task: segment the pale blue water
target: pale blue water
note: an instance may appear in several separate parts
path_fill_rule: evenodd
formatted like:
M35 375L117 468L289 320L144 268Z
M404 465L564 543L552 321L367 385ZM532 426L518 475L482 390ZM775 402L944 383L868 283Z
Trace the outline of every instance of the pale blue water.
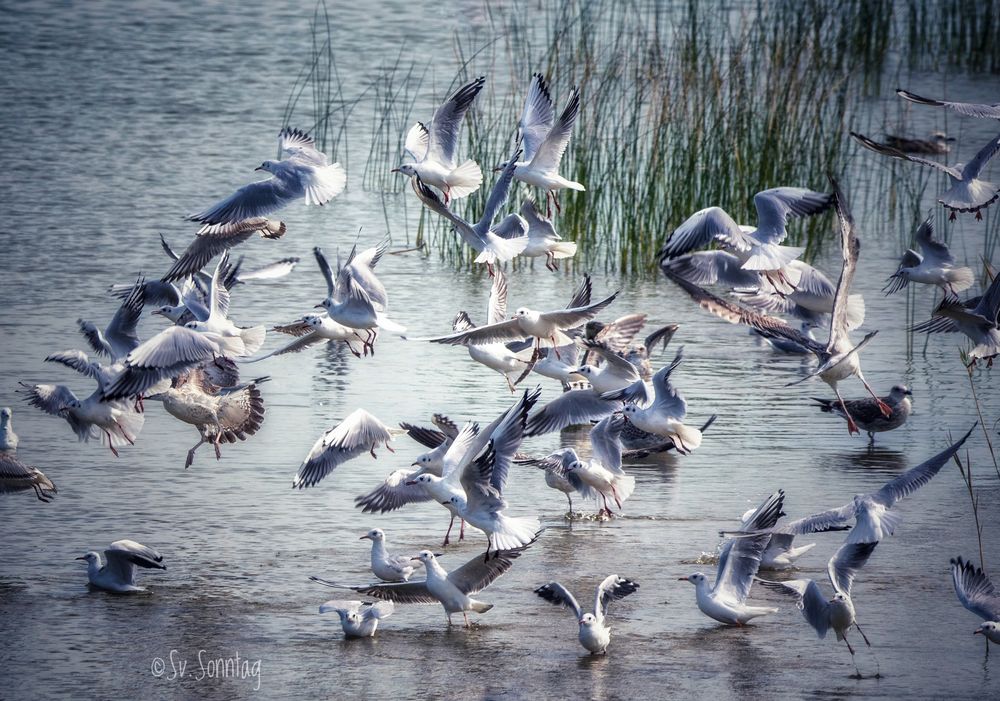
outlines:
M898 507L905 520L896 536L881 544L855 586L859 619L876 648L883 678L856 680L844 645L816 639L792 604L748 630L722 628L696 611L692 587L676 579L706 565L691 564L718 544L716 532L777 487L787 490L786 511L793 517L841 504L937 452L976 418L954 338L934 337L924 354L906 357L905 300L879 294L909 232L890 232L883 222L881 163L860 152L848 181L864 245L856 288L869 303L865 329L881 329L864 354L865 374L880 392L901 381L914 390L915 412L907 426L881 438L874 452L837 421L811 410L807 397L829 395L822 383L783 387L804 371L801 359L773 355L738 329L704 314L662 279L594 278L597 295L622 287L614 312L645 311L653 325L676 321L688 358L676 376L694 422L720 414L701 449L689 457L665 456L629 467L639 484L621 520L566 524L563 495L547 490L532 467L516 470L508 490L513 514L539 514L549 530L510 572L481 596L496 605L473 630L447 629L440 607L400 607L375 640L344 643L337 623L316 613L330 593L307 582L310 574L367 582L365 530L382 526L395 549L437 548L448 518L434 503L383 516L360 515L351 501L420 451L401 438L396 453L348 463L314 490L292 492L289 479L317 436L359 405L387 422L428 422L432 412L489 421L511 401L502 379L472 363L463 350L383 339L371 360L323 350L261 363L268 416L259 435L226 449L218 463L206 449L187 472L181 466L196 433L151 405L139 443L116 460L96 444L78 445L63 422L30 409L13 393L17 382L60 381L89 393L88 381L41 361L49 352L80 346L76 317L104 322L115 310L106 285L165 270L156 233L181 246L193 232L181 217L249 180L254 166L271 155L290 83L308 54L308 6L264 4L146 3L140 7L95 2L3 6L1 28L0 128L4 135L3 228L0 404L14 406L22 459L43 469L61 488L57 500L44 506L25 494L0 499L7 528L0 547L0 696L6 698L79 697L199 697L470 698L801 697L806 696L969 697L994 690L1000 654L985 662L975 617L957 604L947 571L950 556L979 557L967 491L954 465ZM346 251L361 226L364 243L379 239L388 219L397 249L414 237L417 208L410 193L382 197L359 187L374 105L361 102L348 129L349 190L326 208L290 207L283 215L290 232L281 242L253 241L243 249L250 265L293 254L303 258L286 280L241 288L233 297L233 317L241 323L282 324L308 311L325 293L310 247ZM480 5L383 2L376 8L331 5L345 95L358 95L371 78L374 64L404 46L414 58L448 47L453 30L484 23ZM458 308L483 318L487 277L411 253L386 257L378 270L390 293L392 314L420 335L445 332ZM582 596L611 571L640 581L640 592L614 608L614 640L607 658L582 658L570 616L539 601L530 591L554 576ZM124 598L87 592L80 554L127 536L160 549L170 569L142 575L151 594ZM981 432L969 442L980 495L987 565L1000 558L998 483ZM511 274L511 304L563 305L583 269L550 274L540 266ZM975 266L985 225L963 218L950 229L957 254ZM964 159L996 130L993 124L948 118ZM260 669L248 679L205 677L205 660L238 655ZM427 109L449 84L456 66L450 53L438 57L426 86ZM803 560L803 575L820 579L841 538L832 533ZM996 377L983 370L974 376L990 424L999 413ZM951 77L949 94L996 101L987 82ZM534 439L524 447L540 454L566 443L587 449L584 432ZM477 532L442 558L449 568L481 552L484 539ZM916 107L909 112L914 135L944 123L944 115ZM888 96L865 106L874 124L898 109ZM939 92L940 73L910 77L909 86ZM932 294L917 294L917 320L930 314ZM868 673L875 662L861 644L858 663ZM835 250L818 264L835 271ZM155 657L166 664L162 677L153 676ZM156 319L143 322L144 336L157 330ZM849 381L844 391L860 397L860 385ZM184 679L168 678L186 660ZM545 400L559 390L544 380Z

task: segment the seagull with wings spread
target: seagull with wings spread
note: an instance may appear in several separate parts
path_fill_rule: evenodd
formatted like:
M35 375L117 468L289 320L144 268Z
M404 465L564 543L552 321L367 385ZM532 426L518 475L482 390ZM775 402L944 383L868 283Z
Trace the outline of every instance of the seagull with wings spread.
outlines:
M444 193L445 205L451 200L465 197L477 190L482 182L482 172L477 163L470 159L459 164L457 156L462 123L466 113L485 84L485 77L479 77L460 88L435 112L429 127L417 121L406 134L404 149L414 162L403 164L393 170L438 188Z
M373 637L381 620L385 619L394 612L394 605L392 601L381 601L373 603L365 603L355 600L331 600L322 604L319 609L320 614L334 612L338 614L344 635L346 639Z
M951 571L956 595L963 606L981 618L984 622L972 633L982 635L988 640L1000 645L1000 596L989 578L981 568L976 567L970 562L959 557L951 560Z
M471 626L467 614L468 610L483 614L491 609L494 605L473 599L472 595L482 591L510 569L514 561L534 542L536 538L517 548L498 551L495 555L487 560L476 556L460 567L449 572L442 567L434 553L428 550L421 551L416 558L424 565L427 579L397 583L376 583L368 585L344 585L311 576L310 580L325 586L354 590L366 596L385 601L392 601L398 604L425 604L440 603L447 614L449 627L452 623L451 616L455 613L462 613L467 627Z
M753 198L758 217L757 228L737 224L733 218L719 207L710 207L694 213L672 233L660 252L661 266L665 261L705 247L715 242L728 250L702 254L702 263L711 267L716 277L732 278L735 285L747 287L754 286L763 278L784 294L795 290L796 280L785 270L790 263L801 255L805 249L780 245L787 237L786 225L789 217L805 217L821 213L830 207L832 200L830 195L801 188L779 187L757 193Z
M95 550L75 559L86 561L88 568L88 581L93 587L117 593L145 592L145 588L137 586L135 578L137 567L166 570L166 566L162 564L163 558L156 550L131 540L124 539L113 542L104 552L105 561L102 562L101 555Z
M816 581L811 579L790 580L779 582L756 578L762 586L794 598L806 621L814 628L821 639L825 637L829 629L834 629L837 641L843 640L854 660L855 651L845 635L853 624L870 649L871 643L858 624L851 595L852 584L858 572L868 560L877 545L876 541L865 543L844 543L828 562L828 577L834 591L833 597L827 600ZM861 673L854 662L859 678Z
M560 163L568 146L580 107L580 94L577 88L572 89L569 101L557 121L554 113L553 104L545 78L539 73L534 73L518 126L524 161L519 161L517 156L499 166L498 170L514 165L514 178L545 191L547 208L550 196L558 211L562 211L556 193L560 188L584 191L585 187L580 183L566 179L559 174Z
M363 409L357 409L338 424L323 434L315 443L302 463L293 480L292 487L300 489L315 486L340 465L366 453L377 459L375 448L381 443L391 452L396 452L387 444L392 438L389 427Z
M915 239L922 253L907 248L897 269L889 278L887 284L883 289L887 295L892 294L907 286L910 281L937 286L946 294L957 296L957 292L965 290L974 285L975 277L971 268L964 266L955 267L956 260L945 243L934 238L933 233L932 217L929 216L918 228L915 234Z
M637 591L640 585L633 581L612 573L597 586L594 603L593 612L584 613L580 605L572 594L559 582L554 581L535 589L534 593L552 604L570 609L577 620L579 627L578 637L580 644L592 654L605 653L610 641L611 628L605 622L611 602L625 597Z
M419 176L412 178L412 186L419 199L427 208L448 220L466 244L480 255L475 258L475 263L486 263L490 276L494 276L494 265L511 260L523 252L529 243L527 222L517 213L508 214L494 227L493 222L502 211L507 201L513 179L513 165L508 165L501 174L491 191L479 221L473 224L451 210Z
M932 168L949 176L955 183L939 197L938 201L950 211L949 219L954 220L958 212L975 213L977 221L982 219L982 212L1000 197L1000 186L980 179L983 170L1000 149L1000 136L994 137L967 163L948 166L933 160L907 154L891 147L876 142L852 130L851 135L864 147L881 155L900 160L908 161Z
M331 164L326 155L316 149L314 139L298 129L284 128L279 134L279 152L285 159L277 161L267 160L254 170L269 172L272 177L242 187L230 196L205 210L188 216L188 220L203 223L198 235L225 236L246 227L245 221L262 218L287 206L296 200L303 199L306 205L323 205L343 191L346 183L346 173L338 163ZM263 230L264 222L253 221L254 230Z
M577 253L577 244L572 241L564 241L560 235L556 232L551 219L538 211L535 201L531 198L526 198L522 203L520 214L527 224L528 244L520 254L524 257L537 257L546 256L546 268L553 272L558 270L558 260L571 258Z
M947 101L923 97L905 90L897 89L897 95L911 102L931 106L943 107L954 111L960 114L973 117L1000 120L1000 103L990 104L983 104Z
M850 288L855 276L860 248L853 219L847 202L836 181L831 177L837 214L840 221L843 264L830 321L829 338L824 346L778 318L766 315L721 298L694 284L667 267L662 268L665 275L677 284L704 309L732 323L744 324L753 327L768 337L781 337L794 341L814 354L819 362L818 368L804 377L788 384L790 386L818 376L833 389L847 417L849 433L858 433L859 429L844 405L844 401L837 386L839 382L852 376L858 377L885 416L889 417L893 410L878 397L863 376L858 353L878 332L870 332L856 345L850 340L849 306Z

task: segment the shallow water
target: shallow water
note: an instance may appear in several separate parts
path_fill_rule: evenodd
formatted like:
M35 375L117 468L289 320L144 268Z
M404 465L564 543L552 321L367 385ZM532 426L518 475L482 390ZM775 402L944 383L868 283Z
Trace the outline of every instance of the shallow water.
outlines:
M397 453L350 462L312 491L290 491L289 479L317 436L359 405L387 422L428 422L432 412L488 422L511 401L502 379L472 363L463 350L383 338L371 360L327 349L265 361L251 372L270 375L264 429L248 442L226 447L219 463L204 449L188 471L181 466L196 433L152 405L138 445L115 459L97 444L79 445L64 423L28 408L14 393L16 382L63 382L89 394L88 382L41 361L47 353L82 344L73 324L78 316L104 323L116 306L104 293L106 285L164 269L156 233L180 245L193 233L179 217L246 182L254 165L272 153L289 80L308 54L308 11L251 4L238 12L222 6L166 2L124 12L114 4L3 9L0 121L7 145L0 199L5 203L0 404L14 406L22 459L43 469L61 487L57 500L44 506L25 494L0 500L8 527L0 546L0 695L6 698L191 696L225 698L255 692L270 697L632 698L673 693L720 697L878 696L967 697L995 688L1000 654L985 662L975 617L956 603L947 560L959 554L979 560L968 494L954 465L898 507L905 520L895 537L882 542L854 588L859 619L874 644L883 677L856 680L845 646L816 638L791 603L750 629L722 628L696 611L691 585L677 581L718 545L717 532L776 488L785 488L791 518L840 504L937 452L977 417L954 338L934 337L923 354L906 357L905 299L878 293L898 254L901 235L885 231L873 174L883 165L861 153L847 182L864 245L856 289L867 296L866 330L881 329L864 354L865 375L880 392L901 381L914 390L915 412L905 427L881 438L873 451L838 422L811 409L807 397L829 395L822 383L783 387L809 369L802 359L773 354L735 328L700 311L664 280L595 276L595 295L623 288L613 313L646 312L651 324L678 323L687 359L676 377L695 423L719 414L701 449L689 457L666 455L629 466L638 485L622 519L566 521L564 496L545 488L535 468L517 469L508 488L513 514L539 514L548 531L482 598L497 605L470 630L447 627L439 606L400 607L375 640L343 642L336 620L316 613L331 592L309 583L307 575L366 582L367 543L356 539L371 526L386 529L392 549L438 548L447 513L432 503L385 516L360 515L351 500L420 452L407 438L396 441ZM287 238L245 245L249 265L288 255L302 256L301 266L285 280L239 288L231 312L238 322L274 325L306 313L324 294L310 247L346 251L361 226L366 244L380 238L385 222L380 197L354 185L328 207L286 209ZM479 4L425 6L385 1L383 13L337 7L335 31L346 93L355 95L367 81L368 58L398 51L400 27L414 56L432 52L425 11L444 36L477 17ZM389 256L379 265L394 315L418 334L446 332L458 308L484 318L488 278L411 253ZM608 657L582 657L571 616L538 600L530 590L554 577L584 597L610 571L638 580L640 593L614 606L614 639ZM169 571L141 574L152 593L127 598L87 592L80 554L128 536L164 553ZM579 276L535 266L511 274L511 305L562 306ZM978 481L987 564L1000 558L998 483L980 431L968 443ZM950 229L957 254L975 265L983 226L965 217ZM394 247L403 249L417 210L411 200L388 199ZM840 536L820 535L800 574L820 579ZM370 106L361 105L348 156L353 180L363 165ZM587 450L585 431L532 439L524 449L541 454L564 444ZM982 370L974 375L989 423L998 415L997 378ZM485 538L474 531L464 543L448 547L442 563L454 567L481 552ZM959 152L974 153L995 125L963 120ZM207 660L238 655L250 677L218 679ZM948 90L974 100L991 98L977 81L954 79ZM454 67L442 62L427 86L436 96L449 83ZM912 133L928 132L941 115L913 109ZM937 94L941 75L923 75L908 84ZM861 644L857 664L870 676L877 662ZM932 294L917 294L918 321L931 312ZM556 397L559 389L543 378L544 400ZM818 262L835 271L836 250ZM853 380L844 391L861 396Z

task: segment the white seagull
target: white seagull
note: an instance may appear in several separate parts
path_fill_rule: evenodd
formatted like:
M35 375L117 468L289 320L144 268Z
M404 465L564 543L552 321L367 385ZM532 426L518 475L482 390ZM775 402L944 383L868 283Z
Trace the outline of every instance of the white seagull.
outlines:
M566 468L568 473L575 476L602 499L603 507L600 513L611 516L612 512L609 506L609 497L613 499L620 512L624 502L630 497L635 487L635 478L625 473L622 467L622 452L620 436L625 423L620 414L613 414L602 420L591 429L589 436L593 454L589 461L583 461L573 452L574 459Z
M928 217L918 228L915 234L915 239L923 254L908 248L904 254L897 269L890 277L884 289L887 295L892 294L907 286L910 281L937 286L946 294L954 295L974 285L975 277L971 268L965 266L955 267L956 260L945 243L934 239L933 234L932 217Z
M391 582L407 582L415 570L414 564L415 560L414 556L406 555L390 555L385 546L385 534L382 529L376 528L371 530L360 538L361 540L368 539L372 542L371 555L371 572L382 581Z
M255 182L238 189L234 194L201 212L190 215L186 219L203 223L199 235L221 234L240 226L245 220L265 217L302 198L306 205L323 205L344 190L347 174L338 163L329 163L327 156L316 149L313 137L297 129L285 128L279 134L279 152L285 159L278 161L265 160L256 170L270 172L272 176L266 180ZM254 223L258 231L263 224Z
M754 618L776 612L778 608L747 606L746 601L770 536L767 532L754 535L739 535L727 541L720 555L714 588L709 584L705 574L699 572L678 579L693 584L696 588L696 601L699 608L705 615L725 624L743 626ZM772 528L781 516L784 493L780 490L766 499L756 511L751 521L751 528L757 532Z
M584 613L580 605L570 592L559 582L553 581L534 590L537 595L550 603L571 609L579 625L578 639L581 645L592 654L605 653L610 641L611 628L605 623L611 601L622 599L638 590L639 585L634 581L612 574L605 578L597 588L594 603L593 612Z
M534 540L525 545L514 549L498 551L495 556L487 560L476 556L462 566L450 572L446 571L437 560L435 554L427 550L421 551L417 557L424 565L427 579L397 583L376 583L368 585L342 585L315 577L310 577L311 581L330 587L350 589L373 598L403 604L413 603L422 604L440 603L446 612L450 626L453 613L462 613L467 626L471 626L467 614L468 610L483 614L494 606L474 599L470 596L481 591L510 569L514 562Z
M162 564L163 558L156 550L131 540L124 539L113 542L104 552L105 562L102 562L101 555L95 550L75 559L86 561L88 568L88 579L90 584L98 588L117 593L124 593L145 591L145 588L137 586L135 582L136 567L166 570L166 566Z
M338 424L326 432L316 441L293 479L292 487L301 489L314 486L340 465L366 452L371 454L372 458L376 458L375 449L378 444L382 444L391 452L396 452L387 444L392 438L389 427L363 409L357 409Z
M981 568L976 567L970 562L959 557L951 560L951 571L956 595L963 606L981 618L984 622L972 633L982 635L990 641L1000 644L1000 596L991 581Z
M577 243L572 241L564 241L560 235L556 232L551 219L543 215L538 211L535 201L531 198L526 198L522 203L520 214L527 224L528 244L520 254L524 257L537 257L546 256L546 268L552 271L558 270L558 260L571 258L577 253Z
M394 605L392 601L381 601L373 603L365 603L354 600L331 600L322 604L319 609L319 613L337 612L346 639L357 638L374 637L379 622L394 613Z
M933 313L934 321L940 318L941 326L927 329L948 332L960 332L970 339L975 345L968 354L970 365L974 365L980 360L986 360L989 367L993 366L993 358L1000 354L1000 275L997 275L987 290L972 308L958 301L953 299L944 299Z
M514 157L514 178L543 190L546 194L546 203L551 196L557 209L561 211L556 192L561 189L584 191L585 187L580 183L566 179L559 174L560 163L569 143L574 125L579 113L580 101L579 89L573 88L570 98L559 118L555 121L553 106L546 81L540 73L534 73L519 123L520 139L524 149L523 162ZM498 170L508 167L511 161L499 165Z
M262 346L266 336L266 329L262 326L244 328L236 326L228 317L229 303L229 291L222 282L221 273L228 263L228 252L225 252L220 258L212 278L208 302L208 317L187 322L184 327L206 335L217 342L229 357L239 357L252 355Z
M0 452L5 452L16 451L19 440L18 436L14 431L12 425L12 410L8 407L4 407L0 412Z
M414 162L402 164L392 171L417 178L443 191L446 202L465 197L478 189L482 181L482 173L477 163L470 159L459 164L457 157L461 127L466 113L485 84L485 77L479 77L460 88L435 112L429 127L419 122L415 123L407 133L404 148Z
M698 448L703 440L700 429L684 424L682 420L686 417L687 403L683 396L670 382L670 376L682 360L683 345L678 350L671 364L660 369L651 379L654 395L652 403L644 407L635 403L636 397L645 392L635 392L630 395L628 391L612 392L602 396L606 399L623 398L631 400L622 409L625 420L633 424L642 431L671 439L678 453L685 455ZM634 387L642 388L641 380Z
M884 156L907 161L930 167L949 176L955 184L939 197L938 201L950 211L949 219L954 221L957 212L975 213L977 221L982 219L982 212L1000 197L1000 186L980 179L982 172L1000 148L1000 136L993 137L968 163L948 166L933 160L907 154L891 147L880 144L856 132L850 132L852 136L866 148Z

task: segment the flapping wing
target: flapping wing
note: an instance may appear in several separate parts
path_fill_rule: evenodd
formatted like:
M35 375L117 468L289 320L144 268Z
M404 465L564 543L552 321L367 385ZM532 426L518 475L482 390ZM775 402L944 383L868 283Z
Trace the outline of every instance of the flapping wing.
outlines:
M544 173L557 174L561 160L568 146L574 125L579 113L580 101L580 94L578 89L574 88L571 93L570 99L563 111L545 137L544 141L540 144L531 161L531 167Z
M522 555L524 551L534 543L540 532L528 543L518 548L496 551L486 562L481 555L477 555L462 566L448 574L449 581L465 594L474 594L482 590L511 568L513 561Z
M566 308L570 309L586 307L591 304L592 292L592 281L590 275L584 274L583 279L574 292L569 303Z
M725 211L718 207L709 207L693 214L672 233L659 254L661 260L677 257L689 252L704 248L716 241L728 248L740 251L749 251L753 242L742 229Z
M887 507L891 507L897 502L930 481L938 472L957 452L969 437L977 424L973 424L972 428L960 439L945 450L888 482L879 490L871 495L874 500Z
M971 562L959 557L951 560L951 571L956 595L964 607L987 621L1000 621L1000 598L988 576Z
M429 131L427 157L437 161L450 169L455 167L458 147L458 138L464 116L485 84L485 77L480 77L460 88L435 112Z
M878 543L873 541L866 543L846 543L840 547L828 563L828 575L835 591L841 593L850 598L852 585L858 571L865 565Z
M592 448L592 457L606 469L614 473L622 473L622 448L620 440L621 433L625 425L625 421L621 414L616 413L602 419L590 432L589 436Z
M491 343L524 339L528 335L523 332L516 318L505 321L473 328L446 336L422 339L414 339L452 345L478 345Z
M991 139L964 167L962 173L963 179L967 181L978 178L982 171L990 160L994 157L1000 148L1000 136Z
M333 298L335 290L335 277L327 259L319 247L313 247L314 256L327 285L327 298Z
M305 132L296 128L285 127L279 132L278 141L280 155L284 158L292 158L316 166L324 166L328 164L326 156L315 148L315 142L312 136Z
M905 90L897 89L897 95L909 101L925 105L943 107L950 109L967 116L992 119L1000 119L1000 104L981 104L946 101L923 97Z
M594 605L594 614L599 620L603 620L607 615L609 607L612 601L619 600L637 591L640 584L613 573L605 578L597 588Z
M407 504L428 501L432 499L425 489L418 484L408 485L407 483L417 474L417 470L396 470L387 477L382 484L366 494L355 497L355 505L365 513L384 513L401 508Z
M405 151L413 161L418 162L423 161L427 154L429 142L429 132L426 126L422 123L418 121L409 129L405 137L404 148Z
M749 288L757 288L761 281L761 274L757 271L742 268L742 261L735 255L726 251L715 250L713 251L698 251L679 256L672 259L664 259L661 264L665 269L669 267L675 274L698 285L709 285L722 284L730 287Z
M851 136L868 149L882 155L901 160L909 161L933 168L948 175L955 180L962 180L962 173L954 168L935 161L916 156L910 155L899 150L876 142L858 133L851 131Z
M473 228L479 235L484 236L490 229L493 221L506 204L513 180L516 163L521 153L517 151L509 160L492 188L480 219Z
M408 436L425 447L432 449L436 448L447 440L446 435L442 432L437 430L419 426L405 422L400 422L399 426L406 432Z
M683 345L678 349L672 362L655 373L651 381L655 394L652 406L658 413L678 421L683 420L686 415L686 401L683 396L670 382L670 376L683 359Z
M376 445L385 444L392 438L387 426L363 409L357 409L339 424L325 434L316 442L299 469L293 480L293 488L301 489L315 485L341 464L365 452L373 451Z
M933 216L930 216L920 225L915 233L915 239L924 256L943 265L953 265L956 261L946 244L935 239L933 235ZM919 258L914 263L906 258L905 254L901 265L908 267L920 264ZM907 253L912 253L908 249Z
M278 279L286 276L292 272L300 260L298 257L287 257L253 269L248 271L239 273L237 278L241 282L245 282L257 280L269 280Z
M834 193L834 200L841 231L842 255L843 265L836 289L832 313L830 337L827 346L827 351L832 351L840 339L846 338L850 330L848 320L848 299L855 274L860 250L860 243L856 235L854 221L847 201L837 182L831 176L831 183Z
M810 579L790 580L780 582L756 578L758 583L768 589L794 598L808 623L816 630L820 638L824 638L830 627L829 618L828 603L816 582Z
M524 149L524 157L528 162L532 159L551 128L554 120L554 110L548 86L543 76L539 73L534 73L532 79L518 126L520 131L521 143Z
M756 329L766 336L787 338L818 354L824 352L826 348L780 319L760 313L719 297L678 275L668 268L663 268L664 275L683 289L703 309L733 324L742 324Z
M534 591L538 596L552 604L570 609L576 619L579 620L583 614L579 604L575 598L561 583L554 581L536 588Z
M439 603L437 599L428 591L425 581L413 581L397 583L386 583L380 582L367 585L345 585L322 579L311 575L309 580L321 585L334 588L353 590L371 598L398 603L419 604L426 604Z
M567 391L537 411L529 417L525 430L525 436L534 436L601 419L621 408L622 402L615 400L605 400L589 389Z
M735 537L728 541L725 548L725 557L720 557L719 566L714 591L727 596L741 603L745 601L759 567L761 558L770 538L770 534L762 533L757 535ZM772 528L782 514L784 492L779 490L764 501L749 520L748 531L760 531Z
M522 203L520 210L520 214L528 224L529 229L528 233L532 241L542 241L561 240L561 238L556 232L552 223L552 220L542 214L539 211L533 198L527 196ZM589 298L580 304L570 306L584 306L590 302Z
M619 290L608 297L598 302L585 306L547 312L543 312L540 316L544 321L555 324L561 329L571 329L593 318L613 302L617 298Z
M501 323L506 320L508 288L506 278L502 271L497 268L491 288L488 305L488 313L487 324L496 324Z
M118 578L130 584L134 584L135 567L152 568L165 570L166 566L162 564L163 557L153 549L130 540L120 540L112 543L104 552L107 567L116 574Z
M228 234L206 234L197 236L185 250L161 279L162 282L173 282L194 274L200 271L218 254L246 241L253 236L257 229L247 229Z
M764 243L780 244L787 236L786 226L788 218L812 216L828 209L833 202L830 195L802 188L788 187L778 187L755 194L754 201L758 217L758 225L753 237Z
M140 343L137 333L137 326L140 320L145 300L145 288L144 281L141 276L136 281L132 289L118 309L104 332L104 336L110 345L112 359L117 360L125 356Z
M638 370L632 363L607 346L605 342L599 341L586 341L584 344L589 352L593 352L603 359L606 367L602 368L603 372L613 372L614 376L631 383L641 380Z
M614 353L623 353L646 324L647 314L632 314L625 315L616 319L612 322L603 326L593 339L603 344Z
M201 212L187 216L187 220L200 222L207 225L227 224L266 216L283 208L302 196L302 192L289 189L283 182L274 177L255 182L242 187L230 196Z

